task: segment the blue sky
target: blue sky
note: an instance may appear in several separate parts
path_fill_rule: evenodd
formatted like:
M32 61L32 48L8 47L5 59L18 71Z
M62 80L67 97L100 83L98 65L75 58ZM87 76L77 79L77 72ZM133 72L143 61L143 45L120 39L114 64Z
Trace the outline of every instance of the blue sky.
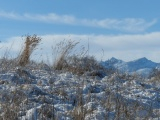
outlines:
M48 0L47 1L41 0L16 0L12 1L6 0L0 0L0 39L1 43L0 46L1 50L0 54L3 55L2 48L3 50L12 46L12 52L17 52L20 47L21 43L21 36L28 34L36 34L42 37L43 46L44 52L37 51L38 53L43 54L44 58L46 54L50 55L50 48L52 43L54 47L55 41L59 41L65 39L70 39L78 41L85 46L87 46L89 40L90 48L90 54L95 56L99 59L108 59L111 57L116 57L127 61L135 59L142 57L146 57L156 62L160 62L160 57L158 57L160 53L160 6L159 8L160 2L159 0L150 1L152 0L118 0L99 0ZM102 55L102 48L104 52L104 55Z

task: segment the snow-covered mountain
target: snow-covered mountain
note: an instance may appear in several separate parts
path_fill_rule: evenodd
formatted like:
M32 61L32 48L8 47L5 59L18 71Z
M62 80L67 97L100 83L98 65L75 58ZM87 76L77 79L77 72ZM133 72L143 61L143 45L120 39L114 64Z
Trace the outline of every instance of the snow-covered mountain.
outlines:
M160 63L156 63L144 57L136 60L127 62L117 59L113 57L112 58L103 62L100 63L106 68L112 69L116 69L121 72L125 72L133 74L134 73L135 73L145 76L149 75L151 71L155 68L159 67L160 65Z

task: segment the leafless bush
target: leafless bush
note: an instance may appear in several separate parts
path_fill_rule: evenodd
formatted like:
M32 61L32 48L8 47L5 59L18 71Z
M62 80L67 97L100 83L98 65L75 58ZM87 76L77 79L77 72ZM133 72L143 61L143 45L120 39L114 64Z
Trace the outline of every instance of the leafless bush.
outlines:
M15 106L11 107L10 105L6 103L7 104L3 104L2 106L3 110L3 116L0 116L0 119L5 120L3 119L8 120L17 120L18 119L17 110L16 112L16 107Z
M88 74L92 76L99 76L101 74L100 71L102 72L104 69L97 61L93 56L88 56L82 57L76 56L72 56L68 58L69 59L65 61L67 61L67 67L65 69L73 73L81 75L87 72L89 72Z
M53 105L45 104L43 104L39 110L38 108L38 112L39 116L38 118L41 119L45 119L48 120L46 119L53 120L57 120L56 116L54 110L55 112L55 109Z
M150 77L152 82L158 82L156 83L160 82L160 70L156 69L153 69L149 77Z
M0 113L2 116L0 116L0 119L11 120L17 120L19 116L19 112L21 111L22 103L26 98L26 97L25 93L21 90L15 89L17 90L11 91L13 92L7 91L3 91L5 92L1 95L1 99L4 101L1 101L1 108L2 112L1 110Z
M6 71L13 70L16 66L17 68L17 64L15 59L11 59L7 58L3 57L5 58L0 59L0 72L3 73L8 72Z

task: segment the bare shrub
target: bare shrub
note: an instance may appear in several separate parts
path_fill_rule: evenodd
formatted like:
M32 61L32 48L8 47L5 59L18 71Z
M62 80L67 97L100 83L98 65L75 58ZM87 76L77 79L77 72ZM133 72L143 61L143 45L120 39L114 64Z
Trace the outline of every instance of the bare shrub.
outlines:
M7 72L9 70L13 70L13 67L14 69L17 65L16 59L12 58L13 57L10 52L12 51L12 47L13 43L8 49L7 47L5 51L4 49L4 54L0 59L0 72L3 73Z
M22 107L22 102L26 99L26 95L22 90L16 89L16 90L11 92L9 91L4 91L4 92L1 96L1 108L2 112L1 110L0 113L2 116L0 116L0 119L11 120L17 120Z
M16 110L15 111L16 107L15 106L11 107L10 105L6 103L7 104L3 104L2 106L3 110L3 118L1 115L0 119L5 120L3 119L8 120L17 120L18 118L18 116Z
M102 71L104 71L104 69L93 56L88 56L82 57L76 56L73 56L69 57L67 61L67 65L68 65L66 69L68 70L66 71L69 71L73 73L81 75L87 72L88 75L91 76L96 76L103 77L103 75Z
M57 120L55 113L55 109L53 105L47 104L43 104L39 110L38 109L39 115L39 119L44 119Z
M11 59L3 57L4 58L0 59L0 71L1 73L5 73L6 71L11 70L16 67L18 66L16 66L17 64L15 59Z
M159 85L160 81L160 70L156 69L153 69L149 77L151 79L149 81L150 83L155 85L155 86Z
M26 35L25 44L25 45L22 52L21 53L19 57L18 65L20 65L22 67L26 66L29 62L30 58L31 55L35 48L39 43L41 40L41 38L39 37L36 36L38 35L34 35L32 36L28 35L27 37Z

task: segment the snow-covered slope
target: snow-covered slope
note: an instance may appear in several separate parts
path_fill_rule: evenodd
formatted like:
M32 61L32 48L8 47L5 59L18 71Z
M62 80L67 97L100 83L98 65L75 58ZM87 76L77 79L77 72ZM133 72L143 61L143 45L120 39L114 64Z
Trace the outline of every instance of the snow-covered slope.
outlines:
M160 64L158 63L153 62L144 57L145 58L141 58L133 61L125 62L121 60L114 58L112 58L104 62L101 62L102 65L106 68L110 68L119 70L121 72L125 72L133 74L134 73L141 74L139 75L145 76L149 75L149 74L152 70L153 68L157 68Z
M109 75L102 78L97 75L90 74L84 74L80 75L74 74L68 71L57 71L53 69L49 66L45 64L38 64L34 63L24 68L16 68L0 70L0 120L153 120L159 120L160 116L160 84L158 76L151 79L142 79L138 76L132 76L127 74L123 74L115 73ZM113 58L109 62L119 67L127 66L126 62ZM144 69L139 69L140 73ZM139 61L147 61L143 59ZM148 64L146 62L145 68Z
M101 79L96 78L98 77L84 76L79 76L68 72L62 73L55 73L57 72L41 69L33 70L28 71L24 70L22 75L18 70L13 71L9 71L4 74L0 74L0 118L5 120L7 117L7 120L52 120L92 120L111 120L118 119L122 120L128 119L132 120L148 119L146 120L153 119L157 120L160 116L160 85L159 83L155 85L152 82L139 79L132 79L128 76L124 77L121 77L116 73L110 76L111 77L107 76Z

